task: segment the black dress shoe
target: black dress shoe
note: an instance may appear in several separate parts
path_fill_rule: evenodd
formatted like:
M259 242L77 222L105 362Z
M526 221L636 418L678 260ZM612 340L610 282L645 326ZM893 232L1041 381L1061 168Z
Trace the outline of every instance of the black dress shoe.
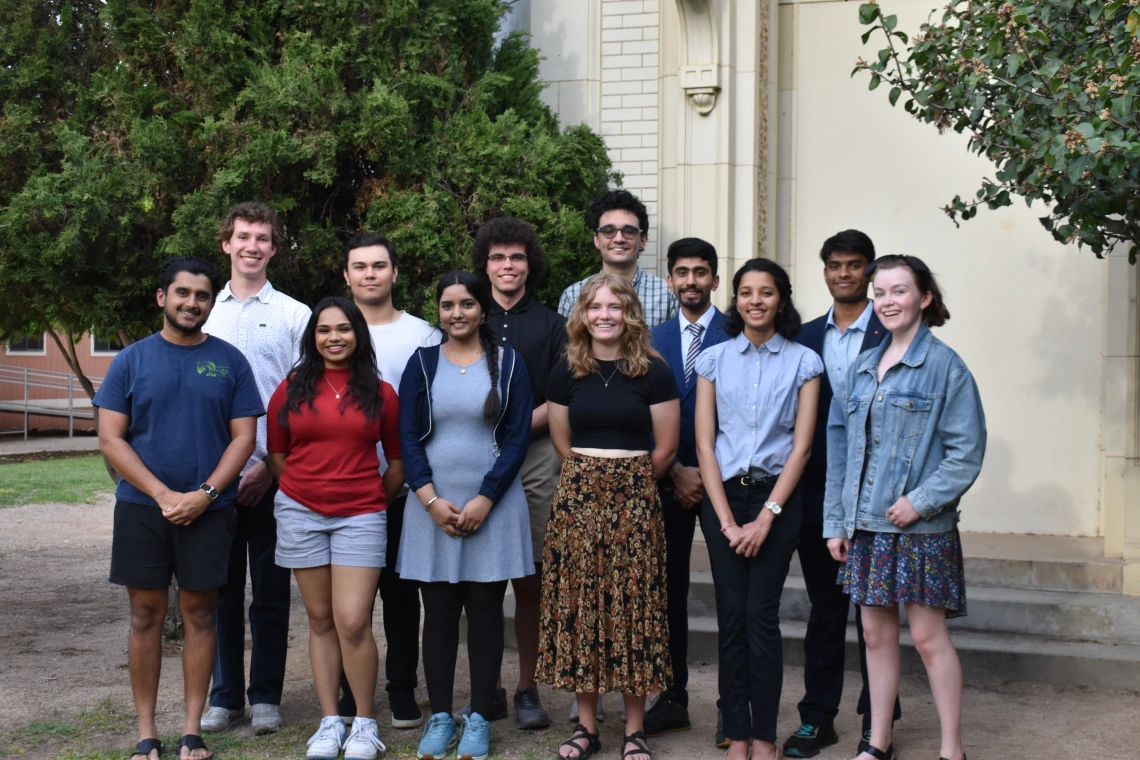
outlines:
M666 691L661 694L654 704L646 713L644 719L644 732L647 737L656 737L668 732L684 731L692 728L687 707L675 698L670 692Z

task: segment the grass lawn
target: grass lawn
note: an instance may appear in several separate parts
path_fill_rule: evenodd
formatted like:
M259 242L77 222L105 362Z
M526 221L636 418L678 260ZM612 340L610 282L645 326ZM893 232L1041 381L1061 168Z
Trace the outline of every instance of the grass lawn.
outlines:
M60 503L73 504L94 502L98 494L112 492L114 487L99 455L29 462L0 464L0 507L40 503Z

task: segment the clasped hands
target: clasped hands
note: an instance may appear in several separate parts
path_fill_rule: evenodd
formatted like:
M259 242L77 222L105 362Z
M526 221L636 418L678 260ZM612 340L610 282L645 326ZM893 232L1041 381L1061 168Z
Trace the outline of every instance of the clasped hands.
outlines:
M211 502L205 491L200 489L190 492L182 493L166 490L155 496L155 500L162 511L164 517L175 525L188 526L208 509Z
M478 495L467 503L462 509L443 497L436 498L426 508L432 518L447 534L456 537L464 537L470 533L477 531L486 519L493 504L490 499L482 495Z
M768 510L764 508L755 520L744 525L734 524L727 527L722 531L729 542L730 547L738 554L748 558L756 556L768 535L774 515Z

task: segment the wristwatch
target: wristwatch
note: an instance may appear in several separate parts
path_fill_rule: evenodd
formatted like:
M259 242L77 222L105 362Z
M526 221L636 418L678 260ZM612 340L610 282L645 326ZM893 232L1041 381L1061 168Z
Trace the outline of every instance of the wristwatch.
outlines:
M774 516L778 516L782 513L783 509L781 505L777 502L771 501L766 501L763 506L765 508L771 511Z
M199 489L204 491L211 502L215 501L219 495L218 491L207 483L204 483L199 486Z

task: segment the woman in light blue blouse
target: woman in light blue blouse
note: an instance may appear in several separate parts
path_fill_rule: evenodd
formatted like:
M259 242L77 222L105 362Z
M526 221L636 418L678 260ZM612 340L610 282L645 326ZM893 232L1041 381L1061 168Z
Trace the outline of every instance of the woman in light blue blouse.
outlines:
M734 275L734 295L725 329L733 339L705 350L697 359L698 380L695 425L698 459L706 493L701 516L715 584L719 633L719 691L725 736L731 741L727 759L776 759L776 725L782 685L782 641L779 626L779 602L802 521L801 504L794 490L810 454L823 365L817 354L792 340L802 323L792 301L789 275L778 265L766 259L751 259Z

